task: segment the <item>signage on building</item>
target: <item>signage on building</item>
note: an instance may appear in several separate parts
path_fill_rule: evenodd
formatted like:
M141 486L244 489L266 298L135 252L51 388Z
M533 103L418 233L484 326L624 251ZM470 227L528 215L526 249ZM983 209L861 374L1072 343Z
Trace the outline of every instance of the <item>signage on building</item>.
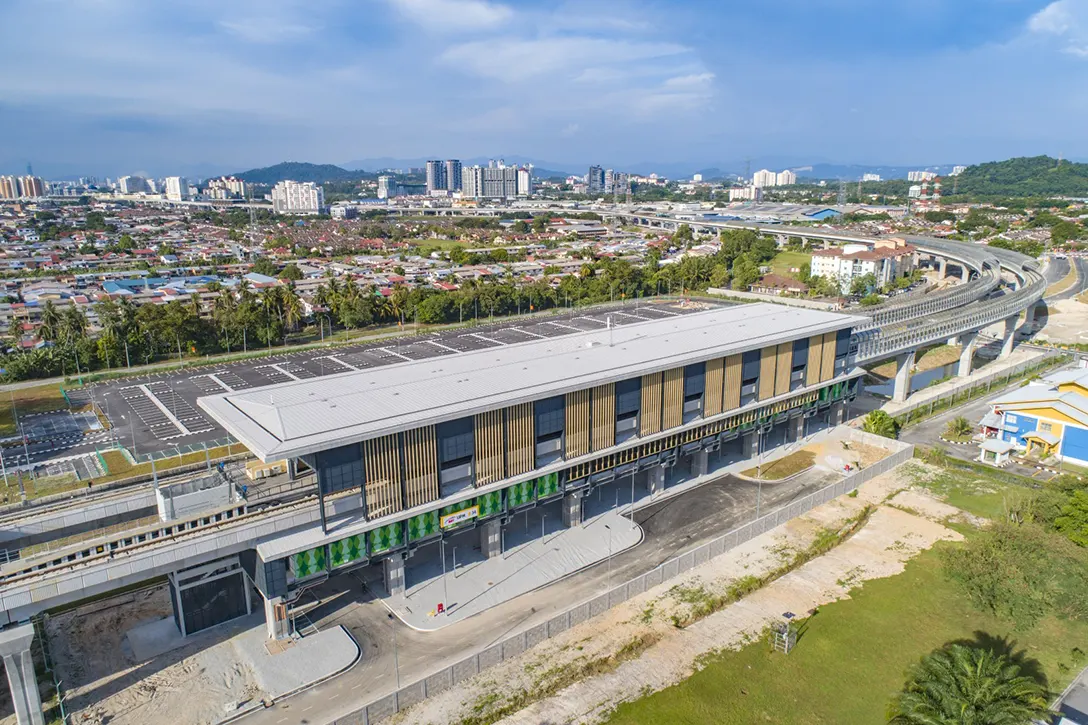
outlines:
M479 506L473 506L461 510L444 515L440 519L440 525L443 529L452 527L465 521L479 517Z

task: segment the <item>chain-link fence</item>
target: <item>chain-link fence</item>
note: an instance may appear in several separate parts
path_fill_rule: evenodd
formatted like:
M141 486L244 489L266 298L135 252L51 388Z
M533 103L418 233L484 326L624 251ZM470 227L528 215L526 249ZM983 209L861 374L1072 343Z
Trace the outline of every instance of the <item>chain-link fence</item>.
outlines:
M621 584L590 600L577 605L543 623L494 644L454 664L405 686L391 694L373 701L348 715L334 721L333 725L369 725L388 718L485 670L513 657L677 576L718 556L816 507L857 488L864 483L913 458L914 445L903 444L900 449L888 457L835 483L665 562L652 570Z

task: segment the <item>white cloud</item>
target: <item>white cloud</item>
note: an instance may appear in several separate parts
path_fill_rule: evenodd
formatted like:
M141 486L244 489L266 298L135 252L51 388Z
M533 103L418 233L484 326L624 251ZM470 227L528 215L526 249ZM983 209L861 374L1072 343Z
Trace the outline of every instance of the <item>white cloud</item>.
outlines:
M1062 48L1064 52L1082 57L1088 57L1088 0L1056 0L1032 16L1028 21L1027 28L1030 34L1056 36L1066 41Z
M574 136L580 131L580 127L578 123L570 123L561 130L560 135L565 138L570 138Z
M310 25L283 20L272 17L262 17L258 16L241 19L219 21L217 25L230 34L252 43L273 44L298 40L314 33L318 28Z
M664 84L666 88L673 89L697 89L704 88L710 85L716 77L714 73L707 72L669 78Z
M575 73L584 78L583 70L587 64L603 62L618 65L682 55L690 52L688 48L677 44L661 42L643 42L585 37L556 37L521 40L512 38L469 42L451 47L442 54L441 60L464 71L488 78L514 83L536 77L562 75L563 79L575 78ZM600 68L594 70L597 78L605 77Z
M483 0L388 0L400 15L409 20L429 29L446 31L491 29L504 25L513 17L514 13L508 6Z

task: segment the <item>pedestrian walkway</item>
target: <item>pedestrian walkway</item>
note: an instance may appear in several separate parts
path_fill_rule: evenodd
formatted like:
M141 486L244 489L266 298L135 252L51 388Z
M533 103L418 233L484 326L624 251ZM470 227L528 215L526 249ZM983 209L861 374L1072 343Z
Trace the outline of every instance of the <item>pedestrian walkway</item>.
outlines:
M405 596L382 596L382 602L408 626L421 631L434 631L482 612L497 605L549 584L639 544L644 536L641 528L613 510L589 519L581 526L566 528L558 520L552 523L558 530L548 530L543 538L538 536L508 547L501 555L490 559L480 559L454 569L447 561L447 573L443 576L441 558L413 565L417 584L408 588ZM444 613L437 613L438 604L443 603Z

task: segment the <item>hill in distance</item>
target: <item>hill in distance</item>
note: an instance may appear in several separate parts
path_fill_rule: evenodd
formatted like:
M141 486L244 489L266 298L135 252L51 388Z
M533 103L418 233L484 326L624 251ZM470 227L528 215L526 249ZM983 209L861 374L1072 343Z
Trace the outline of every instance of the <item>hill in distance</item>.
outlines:
M254 169L234 174L235 177L250 183L269 185L273 185L282 180L291 180L299 182L312 182L319 183L345 181L355 181L365 178L373 178L374 175L361 170L351 171L332 164L315 164L303 162L283 162L272 166Z
M958 194L982 196L1061 196L1088 197L1088 164L1060 160L1047 156L1021 157L969 166L959 177L956 184ZM950 185L946 184L945 189L947 194Z

